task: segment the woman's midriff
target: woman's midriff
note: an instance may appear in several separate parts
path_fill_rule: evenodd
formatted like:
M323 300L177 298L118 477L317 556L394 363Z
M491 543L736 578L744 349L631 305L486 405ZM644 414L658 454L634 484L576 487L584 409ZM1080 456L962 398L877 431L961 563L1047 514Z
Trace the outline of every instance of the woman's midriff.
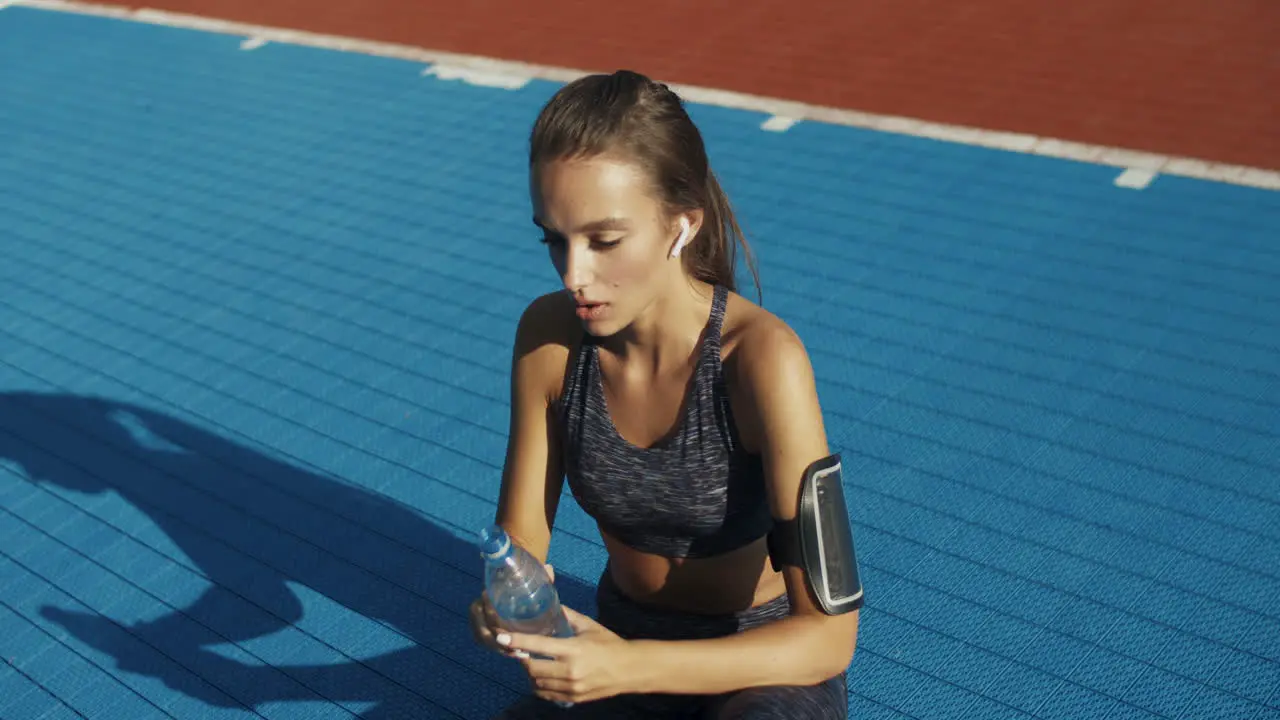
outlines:
M764 537L732 552L709 558L674 559L642 552L628 546L607 534L601 533L609 554L608 571L617 587L631 599L644 604L682 612L713 615L736 612L760 605L785 593L786 588L783 576L773 570L768 560L766 543Z

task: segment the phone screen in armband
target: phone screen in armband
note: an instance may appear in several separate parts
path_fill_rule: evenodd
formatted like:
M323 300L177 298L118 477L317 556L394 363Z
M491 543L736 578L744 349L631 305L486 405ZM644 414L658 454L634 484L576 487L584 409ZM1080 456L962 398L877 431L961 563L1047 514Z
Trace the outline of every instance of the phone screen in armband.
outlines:
M818 531L810 538L817 546L810 549L816 551L818 564L823 576L818 584L823 592L823 600L828 612L846 612L861 606L863 590L859 575L855 549L842 480L841 465L837 463L814 473L811 490Z

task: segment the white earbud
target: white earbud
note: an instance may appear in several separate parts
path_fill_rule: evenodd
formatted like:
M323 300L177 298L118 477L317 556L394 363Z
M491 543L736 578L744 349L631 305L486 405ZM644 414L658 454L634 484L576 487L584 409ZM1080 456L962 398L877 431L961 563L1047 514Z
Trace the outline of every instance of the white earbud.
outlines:
M687 218L681 218L682 231L669 255L673 258L678 257L681 251L688 243L690 239L689 236L691 228Z

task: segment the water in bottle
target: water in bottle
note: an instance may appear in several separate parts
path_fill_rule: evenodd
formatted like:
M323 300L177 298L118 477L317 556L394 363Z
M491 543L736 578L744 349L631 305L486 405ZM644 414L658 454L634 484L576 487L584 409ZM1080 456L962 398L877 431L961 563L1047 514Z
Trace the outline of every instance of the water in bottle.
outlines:
M574 633L561 606L556 589L543 564L512 540L501 527L495 524L480 532L480 551L485 563L484 583L487 596L504 629L518 633L547 635L557 637L572 637Z

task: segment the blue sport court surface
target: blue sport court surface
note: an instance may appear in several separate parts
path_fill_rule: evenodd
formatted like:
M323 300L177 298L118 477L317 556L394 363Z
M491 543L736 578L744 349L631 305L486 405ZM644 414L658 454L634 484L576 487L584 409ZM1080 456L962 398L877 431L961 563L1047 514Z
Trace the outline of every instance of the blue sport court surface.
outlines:
M519 668L472 645L463 612L481 583L473 533L493 516L507 429L508 362L514 323L527 301L558 284L530 222L524 164L528 124L557 85L536 81L514 91L424 77L417 63L273 43L244 52L237 37L17 7L0 10L0 658L0 718L484 718L526 690ZM849 683L852 718L1280 718L1280 193L1160 175L1143 191L1116 187L1113 168L803 121L784 132L762 131L760 113L691 105L760 257L766 306L796 327L812 354L834 450L841 451L868 599ZM567 603L589 613L604 554L591 522L570 499L563 506L551 553Z

